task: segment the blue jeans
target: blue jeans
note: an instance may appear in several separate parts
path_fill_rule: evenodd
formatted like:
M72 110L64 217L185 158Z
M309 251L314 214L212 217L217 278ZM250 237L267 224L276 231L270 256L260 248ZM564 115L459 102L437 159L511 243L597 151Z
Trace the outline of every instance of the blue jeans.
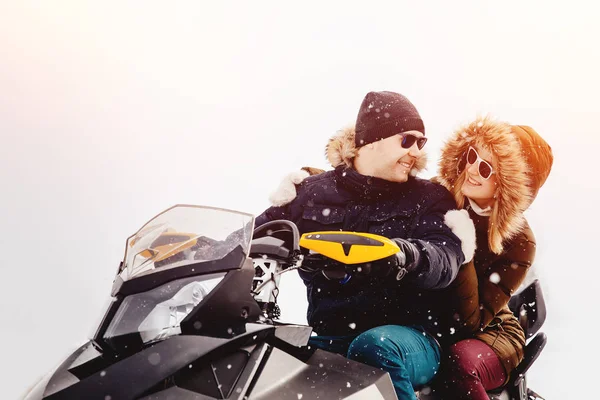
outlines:
M440 363L440 348L435 340L418 327L414 327L394 325L385 325L368 330L356 336L312 336L308 345L343 355L350 359L387 371L390 375L397 395L400 400L417 400L414 391L429 382L438 371Z

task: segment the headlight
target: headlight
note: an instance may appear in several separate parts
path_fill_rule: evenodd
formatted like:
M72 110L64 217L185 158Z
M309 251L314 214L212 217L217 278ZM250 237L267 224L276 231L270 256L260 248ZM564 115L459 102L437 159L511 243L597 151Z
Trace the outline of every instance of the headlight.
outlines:
M190 283L177 292L172 298L157 305L143 321L138 328L144 343L165 338L177 334L181 334L180 323L207 294L220 282L222 278L216 278L210 280L201 282L197 281Z
M139 333L141 340L144 344L181 333L180 325L182 320L213 290L224 277L226 273L190 277L170 282L157 287L149 291L128 296L124 299L107 329L104 338L109 343L119 336L129 335L133 333Z

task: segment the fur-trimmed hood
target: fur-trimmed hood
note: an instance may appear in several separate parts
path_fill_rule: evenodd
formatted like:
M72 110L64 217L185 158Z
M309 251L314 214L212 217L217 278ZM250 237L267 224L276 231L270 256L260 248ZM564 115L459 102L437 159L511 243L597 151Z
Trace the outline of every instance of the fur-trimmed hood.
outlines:
M335 168L341 165L344 165L349 168L353 168L353 162L358 150L355 145L355 126L349 126L337 132L337 134L330 138L325 149L325 154L327 159L331 166ZM425 169L427 162L427 157L425 152L421 150L421 155L417 158L413 167L410 172L411 176L416 176L417 173Z
M493 120L489 117L481 117L455 131L442 149L437 180L453 194L459 207L463 207L466 201L465 197L460 190L465 178L464 170L459 174L457 168L458 163L465 154L471 144L486 148L495 156L497 161L495 168L498 187L489 222L488 235L488 244L491 251L496 254L501 254L504 244L522 230L525 224L523 213L533 201L533 194L530 185L529 167L518 136L509 124Z

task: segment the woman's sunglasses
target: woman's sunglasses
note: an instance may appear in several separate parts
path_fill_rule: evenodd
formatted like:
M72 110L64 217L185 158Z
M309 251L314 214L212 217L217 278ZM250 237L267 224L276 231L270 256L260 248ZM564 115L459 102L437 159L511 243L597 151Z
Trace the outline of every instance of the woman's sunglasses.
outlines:
M473 164L478 163L478 167L477 165L479 175L485 180L489 179L494 172L493 168L490 163L481 158L477 152L474 148L470 146L467 152L461 159L457 167L458 174L462 173L465 168L467 163L472 165Z
M418 149L421 150L425 145L427 141L427 137L419 137L412 134L404 133L399 133L398 136L399 134L402 138L401 143L402 148L407 149L411 148L414 144L416 141Z

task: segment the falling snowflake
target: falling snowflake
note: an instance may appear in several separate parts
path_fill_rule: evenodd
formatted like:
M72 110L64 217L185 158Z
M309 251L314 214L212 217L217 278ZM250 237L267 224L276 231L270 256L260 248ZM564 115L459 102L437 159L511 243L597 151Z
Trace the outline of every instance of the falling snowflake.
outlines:
M150 364L155 366L159 364L161 360L161 357L159 353L154 352L148 356L148 360Z
M331 211L329 208L326 208L322 210L322 215L326 217L330 215Z
M356 324L354 323L350 323L348 326L352 329L354 330L356 328Z
M495 284L499 283L501 279L500 280L500 275L497 273L495 272L491 274L489 278L490 282L494 283Z
M351 383L349 382L347 382L346 387L349 388L351 387Z
M450 330L450 334L452 334L452 336L455 332L455 328L451 327Z
M420 391L420 393L425 394L423 395L427 395L431 394L432 390L430 387L426 386L427 387L423 387Z
M302 399L303 395L304 394L298 393L297 396L298 399Z
M231 369L232 367L231 363L230 365L229 363L227 366L227 369Z

